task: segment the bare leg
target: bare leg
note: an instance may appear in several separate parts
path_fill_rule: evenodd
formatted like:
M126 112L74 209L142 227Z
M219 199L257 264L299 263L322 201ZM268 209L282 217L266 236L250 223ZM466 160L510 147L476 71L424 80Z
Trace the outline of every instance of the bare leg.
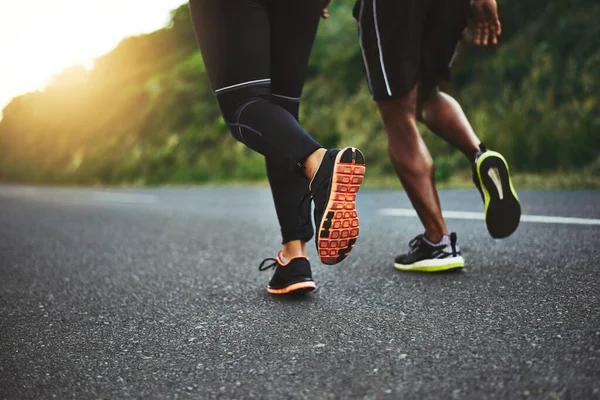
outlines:
M480 141L473 130L459 103L454 98L440 91L436 85L420 85L418 92L418 100L420 120L433 132L438 136L462 152L472 164L476 155L479 150Z
M282 250L282 254L285 259L289 260L295 257L307 257L306 246L306 242L299 240L294 240L283 244Z
M327 149L321 148L312 153L304 162L305 166L305 174L306 178L310 181L311 180L321 164Z
M377 101L386 131L388 140L388 151L393 166L425 229L426 238L435 243L439 242L448 231L442 215L440 203L434 181L434 167L432 158L418 130L416 122L417 96L417 88L403 98L389 100Z

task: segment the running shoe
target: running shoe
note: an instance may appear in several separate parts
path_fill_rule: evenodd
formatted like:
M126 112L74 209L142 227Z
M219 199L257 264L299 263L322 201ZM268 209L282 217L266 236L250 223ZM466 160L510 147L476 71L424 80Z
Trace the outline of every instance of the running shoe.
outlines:
M444 236L441 242L437 244L432 243L425 238L424 234L420 234L410 241L408 253L396 257L394 267L399 270L406 271L433 272L437 272L460 268L464 268L464 261L457 243L457 236L455 232L448 235Z
M498 239L507 237L515 232L520 222L521 212L520 202L511 180L508 165L506 159L499 153L487 150L482 143L473 168L473 179L475 184L481 195L485 205L485 219L487 228L491 236Z
M282 255L280 252L276 259L270 258L263 260L259 267L259 271L265 271L274 267L275 271L268 285L267 290L270 294L279 295L295 293L304 293L312 291L317 287L312 277L310 264L307 258L303 257L296 257L286 262L282 262Z
M320 259L324 264L333 265L343 261L353 248L357 240L359 232L359 222L355 204L356 196L364 179L365 169L365 159L360 150L350 147L346 148L327 150L322 162L310 184L310 192L315 205L314 214L315 224L317 228L316 247Z

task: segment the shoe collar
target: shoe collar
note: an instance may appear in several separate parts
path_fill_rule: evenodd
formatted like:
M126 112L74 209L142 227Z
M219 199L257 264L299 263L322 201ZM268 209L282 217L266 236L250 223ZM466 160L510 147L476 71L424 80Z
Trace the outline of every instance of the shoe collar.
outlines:
M290 264L293 260L298 259L304 259L308 260L308 258L303 256L296 256L289 259L284 263L282 258L283 256L281 250L278 254L277 259L278 264L281 266L286 266Z

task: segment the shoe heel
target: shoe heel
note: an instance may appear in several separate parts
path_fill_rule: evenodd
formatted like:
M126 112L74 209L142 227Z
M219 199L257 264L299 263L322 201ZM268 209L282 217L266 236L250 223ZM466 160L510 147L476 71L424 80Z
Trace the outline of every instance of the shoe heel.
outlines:
M517 228L520 222L521 210L520 203L511 181L507 162L501 154L488 151L478 163L478 173L483 190L485 194L485 209L486 225L491 236L498 239L510 236Z
M330 201L325 213L327 217L327 229L321 232L318 239L319 257L324 264L331 265L339 263L345 259L354 247L359 234L359 221L356 209L356 196L364 179L366 169L364 155L357 149L349 147L342 150L338 156L336 161L331 192Z

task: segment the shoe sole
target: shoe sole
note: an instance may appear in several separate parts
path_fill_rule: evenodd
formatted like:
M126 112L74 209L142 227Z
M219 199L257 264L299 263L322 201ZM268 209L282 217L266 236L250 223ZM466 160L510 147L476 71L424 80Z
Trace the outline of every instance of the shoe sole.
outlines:
M300 282L292 284L284 288L276 289L268 287L267 289L268 293L276 295L281 295L295 293L305 293L310 292L316 289L316 284L312 281L305 282Z
M516 231L520 223L521 211L520 202L511 180L508 165L503 156L497 152L487 151L477 160L477 173L484 194L485 210L485 219L488 231L492 237L497 239L506 238Z
M328 265L334 265L344 260L352 250L357 240L359 233L359 221L356 209L356 196L364 179L366 169L364 155L356 148L349 147L341 150L337 155L334 166L334 170L329 189L329 200L327 204L318 230L317 251L321 262Z
M464 266L464 260L462 256L452 257L453 258L442 259L426 260L415 263L409 265L394 263L394 267L398 270L404 271L427 272L437 272L446 271L454 269L463 268Z

